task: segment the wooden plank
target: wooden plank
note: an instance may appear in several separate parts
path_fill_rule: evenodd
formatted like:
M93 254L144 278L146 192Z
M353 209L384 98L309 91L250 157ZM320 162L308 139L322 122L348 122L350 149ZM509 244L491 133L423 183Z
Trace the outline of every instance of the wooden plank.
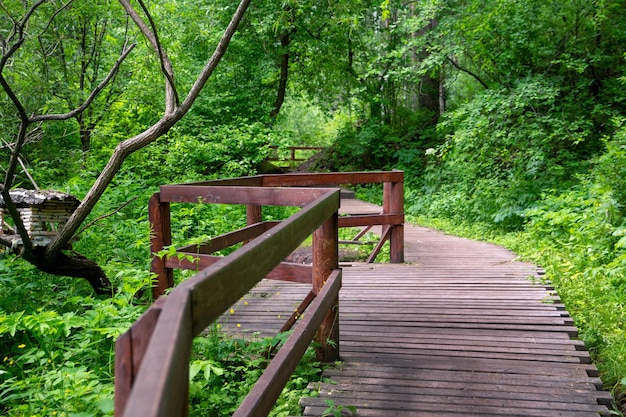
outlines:
M496 246L445 235L425 228L405 226L405 256L410 265L353 264L344 269L344 284L341 297L341 338L343 362L340 369L324 371L324 375L337 383L340 391L323 390L319 398L304 401L306 416L319 416L326 407L325 400L330 399L338 405L356 404L359 416L520 415L554 416L609 415L610 394L603 391L597 372L581 342L569 338L576 335L576 328L548 282L541 282L540 271L536 266L513 261L514 254ZM358 201L353 201L350 211L358 212Z
M188 203L238 204L247 205L251 204L263 206L303 206L309 204L329 192L329 188L279 188L215 186L195 185L165 185L160 187L161 200L165 202Z
M122 416L133 386L134 376L132 362L132 345L130 333L125 332L116 339L115 346L115 351L114 374L115 378L114 383L115 387L114 406L114 416Z
M263 187L263 180L262 176L242 176L244 177L229 178L194 182L182 184L175 184L178 185L182 185L186 186L190 185L195 186L242 186Z
M326 369L325 373L335 384L353 384L357 377L360 384L381 386L394 385L409 386L419 388L459 389L458 390L478 389L486 391L504 391L512 393L544 393L549 392L562 393L569 392L590 393L599 397L605 397L607 393L602 391L596 391L596 383L600 381L586 376L578 378L569 378L565 380L559 377L550 375L511 375L486 372L427 370L420 371L418 379L401 368L393 369L389 368L365 367L357 370L353 368L349 369Z
M301 283L312 283L312 269L310 265L306 265L293 263L282 262L264 276L265 278L282 281ZM218 256L198 254L200 255L189 255L188 257L176 258L170 258L166 260L165 265L169 268L173 268L200 271L210 267L224 259L224 257Z
M339 217L339 227L343 228L350 227L372 226L383 225L396 225L404 223L404 214L362 214L358 215L343 216Z
M373 263L382 248L384 244L389 238L391 231L392 228L389 226L384 226L383 231L379 240L372 252L368 257L366 261L366 263Z
M459 415L496 416L578 417L576 416L598 417L598 414L609 416L606 406L594 404L573 404L548 402L538 403L531 401L506 401L506 406L502 405L504 401L478 398L468 405L468 400L441 395L434 398L417 395L406 398L402 401L398 401L395 396L390 396L389 400L374 398L363 398L357 395L351 396L334 393L329 397L334 399L335 404L351 404L357 407L358 416L404 415L413 416ZM325 404L322 398L307 398L302 400L301 406L317 405L316 412L308 415L322 415L317 413L325 408Z
M378 408L372 409L372 403L369 407L361 408L357 407L359 417L376 417L393 415L395 417L431 417L444 415L451 417L457 416L462 417L482 417L505 416L543 417L547 416L554 417L598 417L598 413L585 411L580 412L566 411L561 411L551 412L551 410L531 410L527 411L521 410L507 410L498 412L500 409L486 408L482 408L477 412L472 410L468 410L463 407L454 407L454 408L429 405L427 409L417 410L398 409L398 407L389 407L385 404L383 409ZM328 405L318 400L316 405L307 405L303 415L308 416L322 416L328 407ZM345 416L350 416L349 411L345 411ZM600 414L603 416L609 416L609 414Z
M334 307L341 285L341 270L335 270L330 276L309 307L303 317L276 356L270 363L251 391L246 397L238 409L232 417L263 417L268 415L291 375L295 369L329 310Z
M187 403L189 360L192 342L194 335L192 329L191 295L188 288L176 287L167 297L152 336L153 343L149 344L141 367L139 371L124 413L125 417L143 416L148 417L164 417L182 415L186 414Z
M346 172L328 173L306 173L272 174L206 181L179 185L208 186L253 186L276 187L338 185L392 182L404 182L404 171L395 170L393 171Z
M115 400L114 404L116 417L122 415L126 406L135 378L142 363L149 342L161 312L165 299L159 297L142 315L129 329L129 330L117 338L115 348Z
M188 245L177 249L177 252L181 252L193 254L211 254L215 252L245 241L253 239L280 223L278 222L260 222L238 230L220 235L211 239L211 241L205 243L199 244Z
M302 315L314 299L315 299L316 295L311 291L295 310L279 331L279 334L290 330L293 326Z
M358 184L392 182L403 182L404 178L404 171L372 171L368 172L358 172L316 173L312 176L311 173L299 173L263 175L263 185L266 187L309 186L336 185Z
M589 363L589 353L575 348L567 349L567 346L557 344L547 345L505 343L498 339L487 341L474 342L466 340L460 340L455 344L452 340L440 339L410 339L405 342L400 339L391 342L360 338L353 340L344 335L342 339L343 345L350 350L364 349L364 351L373 350L405 351L415 353L429 354L429 352L443 351L447 354L454 352L459 352L466 355L470 353L509 353L520 356L528 354L535 355L548 355L573 357L582 363Z
M506 386L495 386L491 384L461 384L441 386L435 386L415 385L402 380L399 381L388 381L383 385L376 383L368 384L361 380L355 397L366 398L403 401L407 398L422 396L431 399L439 397L447 397L462 400L483 398L489 400L524 401L533 401L535 408L542 408L542 403L549 402L561 404L561 408L570 409L577 409L576 404L587 404L597 402L598 397L592 392L578 393L573 389L546 390L545 386L539 389L529 390L525 392L513 392ZM323 383L316 386L325 395L340 395L354 391L356 387L350 383Z

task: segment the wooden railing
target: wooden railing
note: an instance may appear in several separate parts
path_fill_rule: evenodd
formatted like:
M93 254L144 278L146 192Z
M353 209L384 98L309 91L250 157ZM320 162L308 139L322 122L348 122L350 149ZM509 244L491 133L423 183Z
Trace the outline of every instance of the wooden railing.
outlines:
M315 153L311 153L308 151L313 151L318 152L326 149L325 147L309 146L292 146L283 148L276 146L270 146L270 149L272 149L272 153L268 159L268 160L273 161L281 161L298 162L305 161L307 158L299 156L296 154L309 153L311 157ZM280 157L279 153L281 149L287 150L289 153L289 158Z
M115 416L174 416L187 414L189 362L192 340L243 296L264 277L312 284L312 290L283 328L291 326L300 317L294 330L234 415L238 417L267 415L312 339L318 343L317 354L320 361L329 362L339 359L338 291L341 285L341 272L338 268L338 227L383 225L383 232L391 241L391 257L394 262L403 262L403 245L393 241L403 240L402 224L403 220L403 172L395 171L373 173L309 174L268 175L189 184L163 186L150 200L149 214L153 229L151 250L156 254L171 243L170 203L200 203L243 204L247 206L248 227L221 236L207 243L177 249L186 256L168 258L154 256L152 268L158 277L154 290L155 297L163 294L165 289L173 286L173 268L192 268L201 271L176 287L165 297L160 297L129 330L118 338L116 345L115 384ZM385 201L382 214L338 217L340 192L338 188L310 188L316 185L383 183ZM282 261L313 233L313 266L287 264ZM302 206L298 213L281 222L262 222L262 206ZM226 257L215 257L211 253L240 242L248 243Z

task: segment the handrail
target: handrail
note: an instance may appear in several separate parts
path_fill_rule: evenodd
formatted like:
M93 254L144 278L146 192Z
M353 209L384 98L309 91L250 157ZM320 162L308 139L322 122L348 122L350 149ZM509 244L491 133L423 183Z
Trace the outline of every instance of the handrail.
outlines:
M367 262L373 262L385 241L390 240L390 262L395 263L404 263L404 171L389 171L271 174L160 186L160 193L154 196L150 203L150 220L153 227L153 237L151 251L155 254L165 247L171 245L171 232L169 222L169 202L196 202L246 204L247 208L247 223L251 229L213 238L211 244L201 245L201 255L196 255L197 263L191 263L184 261L168 261L157 258L153 258L152 269L158 276L157 283L153 290L155 298L164 293L166 289L173 285L173 268L197 269L198 266L208 266L220 258L210 256L210 246L214 248L221 244L232 245L235 234L241 238L237 242L247 241L272 226L262 220L262 206L281 205L301 206L308 203L312 197L324 191L312 187L335 187L343 185L370 184L383 183L383 213L346 216L340 217L338 227L363 227L368 228L379 225L383 226L380 240ZM300 282L310 282L306 275L306 267L282 264L269 277ZM227 198L215 197L218 187L236 187ZM288 196L284 194L277 198L278 187L293 187ZM193 252L184 248L178 251L193 254L198 253L195 247Z
M197 248L179 248L178 252L194 254L196 261L178 261L154 256L152 268L159 278L153 293L157 296L173 285L173 268L202 268L199 272L172 290L168 296L159 298L116 342L116 381L115 416L164 416L187 415L189 357L193 338L226 311L264 277L312 284L312 291L297 310L299 316L308 305L306 317L298 321L296 328L236 413L237 417L267 415L315 333L318 358L326 363L339 358L338 319L338 292L341 285L341 274L337 257L337 227L383 225L383 239L390 237L392 262L403 262L403 172L390 172L299 174L269 175L174 185L165 185L150 199L149 214L153 230L151 249L155 254L171 243L170 203L182 202L236 204L247 204L248 227L219 237ZM335 188L309 188L313 186L327 186L383 182L384 205L382 214L338 218L339 190ZM307 238L313 232L313 263L311 267L281 262ZM262 222L262 205L293 205L303 207L298 213L281 222ZM215 257L210 253L243 241L248 243L226 257ZM286 326L296 321L292 316Z
M316 303L331 310L311 313L316 321L312 325L320 328L315 337L323 346L324 360L331 361L338 359L337 297L341 273L330 274L337 269L337 212L339 205L339 189L334 189L314 190L308 198L310 202L297 213L264 233L253 241L201 271L175 288L152 309L147 312L147 324L139 324L127 334L121 336L116 345L116 415L133 416L172 416L185 414L188 391L188 365L193 337L199 334L245 294L314 231L313 293L322 298ZM235 193L231 187L218 187L209 193L213 198L229 201ZM291 345L308 346L310 333L294 332L286 342ZM275 201L287 201L291 189L273 190ZM283 386L276 385L270 393L264 393L269 398L278 397ZM299 361L298 348L291 353L286 351L290 363ZM264 415L255 408L241 411L242 415ZM261 192L252 197L253 204L264 200L266 194ZM125 375L128 380L117 382L119 375ZM326 281L331 284L324 292ZM130 386L130 393L123 393ZM334 247L334 253L327 250ZM118 399L118 385L121 391Z

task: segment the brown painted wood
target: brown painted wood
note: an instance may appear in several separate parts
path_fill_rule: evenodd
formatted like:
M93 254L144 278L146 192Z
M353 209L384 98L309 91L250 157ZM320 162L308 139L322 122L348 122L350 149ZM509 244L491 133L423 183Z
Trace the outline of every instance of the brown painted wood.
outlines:
M115 355L114 372L115 380L114 415L118 417L122 415L131 392L133 383L132 350L131 337L130 333L126 332L118 337L115 344Z
M260 223L263 221L262 210L262 206L251 204L246 204L246 217L247 225L252 225L256 223Z
M149 213L149 220L152 227L151 236L151 245L150 249L153 256L151 266L151 271L157 275L156 283L153 287L153 298L155 299L164 294L166 289L174 285L173 270L165 266L165 260L161 257L155 255L165 247L171 245L171 227L169 203L162 201L160 193L156 193L150 198L148 207Z
M317 188L271 188L236 186L174 185L163 185L160 192L161 201L173 203L189 203L236 204L268 206L303 206L309 204L326 193L329 189Z
M390 225L398 225L403 223L404 219L404 214L362 214L360 215L343 216L339 218L339 227L354 227L367 226Z
M311 291L294 311L292 314L279 331L279 333L285 332L290 330L297 321L302 315L314 299L315 299L316 295Z
M339 204L339 190L326 190L326 194L265 234L262 240L255 240L234 252L182 283L179 287L189 288L193 292L194 333L199 333L244 295L265 275L296 248L308 236L320 225L320 221L336 214ZM220 294L220 299L215 300L212 294ZM202 300L213 299L213 302L208 304Z
M338 268L338 216L336 212L323 225L314 232L313 237L313 260L312 291L316 294L320 293L326 284L326 282L331 273ZM339 343L339 318L338 314L339 303L338 298L335 298L333 307L328 311L315 336L315 340L317 344L316 353L318 360L325 363L336 361L339 357L340 348Z
M276 280L312 284L312 269L310 265L306 265L293 263L282 262L273 269L273 270L266 274L266 278ZM166 261L165 265L170 268L182 269L200 271L222 261L225 257L201 254L195 255L190 254L189 257L171 258Z
M174 289L167 297L161 298L163 306L151 336L146 338L143 323L140 320L142 330L136 334L137 340L133 340L133 329L129 332L131 349L126 337L121 338L120 351L130 357L138 370L130 395L121 394L120 401L126 401L123 416L145 415L153 416L186 415L188 406L188 365L192 339L251 288L317 228L323 230L319 234L325 238L325 247L334 246L334 259L330 263L337 265L337 211L339 207L339 189L325 189L323 195L296 214L264 234L262 239L256 240L225 257L217 260L209 255L191 255L199 258L199 263L213 263ZM319 291L320 285L315 286L319 301L314 300L311 306L324 307L321 311L311 310L305 323L317 326L327 314L331 305L336 305L340 282L340 271L331 276L331 270L324 278L331 277L333 281ZM293 369L287 374L283 374L293 361L294 369L317 328L307 327L303 334L307 334L308 340L298 338L279 362L280 372L272 377L284 385ZM334 235L334 245L329 245L328 239ZM325 267L330 261L317 259ZM126 389L127 381L122 381L121 388ZM302 270L303 266L297 264L297 272ZM185 257L182 262L194 263ZM276 389L276 398L282 389ZM128 366L120 359L120 365ZM145 347L146 340L152 341ZM329 256L328 249L323 254Z
M188 372L191 343L194 335L192 329L191 295L188 289L175 288L166 298L161 313L151 338L158 343L150 343L138 373L129 399L124 412L124 417L145 416L157 416L161 417L185 415L187 407L188 379Z
M268 415L291 375L295 369L314 336L326 318L328 310L334 308L341 285L341 270L336 270L329 275L325 285L319 292L285 343L276 356L270 363L251 391L246 397L239 408L232 417L263 417Z
M285 174L263 175L263 186L267 187L310 186L337 185L358 184L392 182L404 182L404 173L401 171L373 171L371 172L327 173L316 173L314 176L309 173L297 173Z
M366 263L373 263L381 250L386 240L387 241L388 240L391 233L392 227L388 226L384 226L383 229L381 236L378 242L374 248L372 252L368 257L366 261Z
M404 189L403 182L387 182L383 184L383 213L396 214L404 214ZM390 263L404 263L404 218L403 216L403 220L391 228L389 237L390 247Z
M337 406L356 405L359 416L439 416L443 415L474 416L608 416L611 397L603 388L596 369L580 340L572 339L577 331L554 290L536 266L515 261L513 254L501 247L446 235L429 229L406 225L404 230L406 264L344 263L340 318L341 365L323 372L335 384L323 385L320 397L302 400L305 416L320 416L327 407L326 400L332 400ZM239 305L224 327L236 333L240 329L262 329L270 334L282 325L279 318L299 296L306 294L307 288L292 284L264 280ZM363 213L356 200L345 205L340 209Z
M273 222L264 222L253 224L247 227L228 233L220 235L214 238L209 242L197 245L188 245L177 249L177 252L181 252L193 254L211 254L215 252L229 247L241 242L253 239L280 223L275 221Z
M122 415L125 409L134 382L142 362L151 337L161 312L165 299L161 296L153 305L148 308L136 322L132 325L128 331L118 337L115 347L115 398L114 403L116 416Z
M193 183L177 184L177 185L212 186L242 186L263 187L263 176L243 176L245 177L228 178L205 181L191 182Z

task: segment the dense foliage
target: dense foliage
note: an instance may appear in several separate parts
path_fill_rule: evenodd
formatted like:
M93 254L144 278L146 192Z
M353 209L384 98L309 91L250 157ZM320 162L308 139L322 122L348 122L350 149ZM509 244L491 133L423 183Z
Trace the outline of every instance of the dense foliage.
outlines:
M4 252L0 261L0 413L16 416L45 415L107 415L111 413L113 341L151 302L138 294L150 284L146 201L160 184L257 173L272 146L331 145L315 167L322 170L405 169L407 211L420 221L477 237L497 240L544 267L566 304L601 371L603 380L619 400L626 391L626 60L626 3L622 0L575 1L449 0L399 2L394 0L321 2L258 0L251 5L219 66L186 117L156 142L129 157L84 224L98 220L81 233L73 248L99 263L114 286L112 297L95 297L86 282L43 274L14 255ZM30 126L13 185L59 189L83 198L119 142L141 132L160 118L163 91L159 59L153 54L130 54L113 80L81 117ZM12 59L2 62L4 78L33 113L45 114L72 109L101 81L130 38L140 47L148 43L130 24L117 3L109 0L60 2L47 0L25 33L31 35ZM186 92L214 47L236 6L230 0L146 2L162 44L176 70L176 87ZM193 410L206 414L218 397L230 411L235 393L211 394L211 389L243 376L215 356L218 349L237 367L263 364L255 344L248 349L213 332L207 341L198 341L192 366ZM210 237L242 223L242 208L175 207L176 243ZM0 1L0 46L4 55L16 36L10 30L30 1ZM19 122L4 84L0 94L0 125L7 138L15 135ZM318 367L314 363L294 379L298 390ZM4 171L13 145L3 139L0 149ZM285 406L277 414L298 412Z

